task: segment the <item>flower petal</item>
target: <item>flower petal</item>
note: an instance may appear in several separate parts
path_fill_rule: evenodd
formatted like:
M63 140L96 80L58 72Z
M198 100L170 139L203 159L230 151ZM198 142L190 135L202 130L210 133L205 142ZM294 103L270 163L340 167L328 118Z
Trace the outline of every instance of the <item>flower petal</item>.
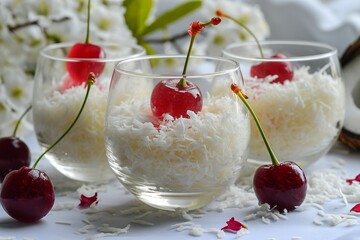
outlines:
M359 214L360 210L360 203L356 204L353 208L351 208L350 212L358 212Z
M351 179L346 179L346 182L349 183L350 186L354 181L359 182L360 182L360 174L358 174L355 178Z
M225 226L220 230L232 232L236 232L243 228L247 229L247 227L238 221L233 217L228 221L226 222L227 224L227 226Z
M97 193L95 193L92 197L88 197L82 194L81 193L79 207L84 208L88 208L95 202L96 205L98 202L97 197Z

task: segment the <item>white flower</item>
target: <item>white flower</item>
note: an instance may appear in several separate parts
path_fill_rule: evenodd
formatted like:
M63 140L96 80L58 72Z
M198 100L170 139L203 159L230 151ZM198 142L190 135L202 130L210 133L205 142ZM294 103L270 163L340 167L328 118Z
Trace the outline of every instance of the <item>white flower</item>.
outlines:
M237 28L234 27L229 25L227 26L223 25L225 26L211 28L207 29L208 31L205 42L206 41L205 45L207 46L206 51L207 54L211 56L219 56L222 54L222 50L228 45L235 42L238 42L239 36L238 37L239 32Z
M4 86L0 84L0 136L10 136L14 133L13 132L18 120L25 110L26 109L21 109L21 111L16 112L15 109L10 108L10 105L6 96L6 92ZM21 122L16 135L18 136L22 136L29 131L32 127L31 123L28 121L28 117L25 117Z
M39 51L45 46L55 42L84 42L86 31L88 3L86 0L0 0L0 122L0 137L9 133L10 128L31 102L32 94L33 78ZM124 17L125 10L122 6L122 0L91 0L90 38L92 42L137 43L126 25ZM269 28L259 8L255 6L247 4L242 1L220 0L204 0L200 19L208 19L215 15L215 10L220 9L248 26L257 36L260 41L269 35ZM228 44L239 41L252 41L251 37L239 26L230 20L224 18L220 26L206 28L206 33L200 35L193 47L192 54L197 55L209 54L214 55L220 55L222 49ZM168 69L172 67L181 69L176 72L181 72L183 65L176 62L167 61L158 66ZM151 23L154 19L158 4L163 3L156 0L147 20ZM178 53L180 49L175 49L167 42L164 46L164 53ZM179 46L183 53L187 51L189 36L185 43ZM23 125L29 124L27 119Z
M165 58L163 59L158 61L157 64L157 72L172 73L181 73L183 69L183 66L184 62L182 59L170 58ZM165 55L174 55L178 54L178 50L169 42L165 42L163 45L163 51Z
M270 33L269 27L259 7L255 5L250 5L242 1L220 0L203 1L204 6L202 10L203 15L208 17L216 15L216 10L220 10L224 13L234 18L238 21L245 25L254 33L258 40L262 40L268 37ZM235 22L229 19L223 18L221 24L208 30L210 31L207 37L208 49L207 54L220 56L223 48L227 45L231 43L239 42L254 41L253 37L248 32Z
M116 42L124 42L136 44L136 40L132 36L130 30L126 27L124 16L125 10L117 5L110 8L104 5L98 5L96 8L92 9L92 14L91 21L93 24L92 28L92 32L96 32L95 36L97 39L93 38L94 41L104 41L104 40Z
M1 75L2 83L9 103L12 108L17 109L26 109L30 104L31 106L33 86L33 81L30 81L26 74L20 68L14 67L6 67L3 71Z
M85 39L87 18L87 0L0 0L0 116L0 137L11 134L16 122L20 116L31 103L33 87L33 78L37 60L40 50L47 45L56 42L84 42ZM91 40L96 41L107 41L121 43L123 41L136 43L125 23L124 16L124 11L120 0L92 0L90 24ZM21 126L30 126L27 118ZM21 127L25 131L27 127Z

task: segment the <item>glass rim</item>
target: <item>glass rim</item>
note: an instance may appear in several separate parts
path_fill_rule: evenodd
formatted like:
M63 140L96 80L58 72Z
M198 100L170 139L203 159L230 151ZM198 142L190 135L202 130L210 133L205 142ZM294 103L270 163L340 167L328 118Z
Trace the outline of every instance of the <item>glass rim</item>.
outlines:
M104 47L119 46L122 48L131 48L137 51L135 53L128 56L127 56L112 58L106 58L108 57L102 58L74 58L64 57L52 56L54 55L48 52L56 49L69 48L78 42L63 42L61 43L56 43L47 45L47 46L40 50L40 56L53 60L68 62L93 61L91 62L110 62L119 61L123 60L127 58L141 56L145 54L146 54L146 52L144 48L138 45L129 43L122 43L108 42L98 43L94 42L93 44Z
M154 55L148 55L136 57L125 59L121 61L115 65L114 71L128 75L136 77L140 77L157 79L170 78L180 78L185 77L189 79L199 78L206 77L212 77L232 73L237 71L241 72L239 63L234 60L221 57L214 57L202 55L191 55L189 59L201 59L210 61L219 62L229 63L234 65L228 69L224 70L216 70L210 73L188 73L184 75L180 74L174 74L144 73L137 72L125 70L120 66L122 65L131 62L141 61L145 60L162 59L170 59L168 58L177 59L186 59L186 55L181 54L177 54L167 55L162 54L160 55L156 54Z
M338 52L336 48L328 44L319 42L304 41L282 40L267 40L265 41L261 41L260 44L262 46L276 46L274 45L283 46L296 46L311 47L315 47L327 50L326 52L317 54L311 54L303 56L288 56L285 61L305 61L322 59L331 57L335 55L336 56ZM227 46L223 49L222 54L223 57L230 57L234 59L238 59L250 61L258 61L260 60L264 62L281 62L285 59L277 58L271 58L251 57L241 56L237 54L231 53L230 49L236 49L242 47L253 46L257 47L255 40L250 42L238 43L234 43Z

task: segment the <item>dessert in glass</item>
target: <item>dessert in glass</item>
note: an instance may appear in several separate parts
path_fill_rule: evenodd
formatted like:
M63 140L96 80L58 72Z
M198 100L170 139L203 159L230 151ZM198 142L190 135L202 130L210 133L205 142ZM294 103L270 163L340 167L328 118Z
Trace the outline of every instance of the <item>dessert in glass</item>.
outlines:
M231 82L243 87L243 81L238 63L229 59L200 56L192 56L189 61L187 75L179 74L187 56L179 55L166 56L162 55L154 55L124 60L116 65L110 86L106 119L105 140L108 159L111 167L122 184L139 199L149 205L160 209L171 210L182 209L189 210L204 206L220 194L239 177L240 171L246 158L250 134L250 123L248 111L230 88ZM185 79L190 90L184 94L182 101L173 101L176 94L183 94L180 87L174 92L168 94L171 88L163 91L166 84L170 84ZM175 69L157 67L162 62L175 62L179 68ZM158 114L161 108L167 109L164 114ZM195 98L195 104L189 104L190 100Z
M101 58L74 58L68 57L68 53L74 43L62 43L47 46L40 52L35 77L33 100L33 118L36 137L43 149L47 149L52 144L65 132L74 120L82 104L86 91L86 80L89 72L95 72L96 82L92 87L87 103L78 121L64 139L46 155L52 165L65 176L75 180L90 182L105 181L114 176L107 161L105 150L104 135L106 104L109 85L114 67L118 62L126 58L140 56L145 54L144 49L134 45L107 43L99 44L106 55Z
M245 83L246 93L249 97L248 101L254 109L278 157L288 161L293 161L304 167L314 162L328 152L336 140L344 122L344 86L342 81L336 49L328 45L320 43L296 41L266 41L261 43L260 47L254 42L237 44L233 44L225 48L222 56L239 62ZM249 149L249 166L255 166L268 161L268 153L255 124L251 120L251 137Z

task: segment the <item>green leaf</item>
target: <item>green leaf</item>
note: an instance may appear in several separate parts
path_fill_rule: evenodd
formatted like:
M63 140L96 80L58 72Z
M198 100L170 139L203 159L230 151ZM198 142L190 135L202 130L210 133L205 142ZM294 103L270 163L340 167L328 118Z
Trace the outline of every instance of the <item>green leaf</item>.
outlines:
M139 45L141 45L146 51L147 55L149 55L156 54L156 50L149 44L145 42L140 42Z
M124 0L123 5L123 6L126 10L124 15L125 21L130 30L135 38L138 38L145 28L146 22L149 16L149 14L153 6L153 0Z
M165 28L168 25L189 14L202 6L202 1L200 0L191 0L191 1L183 3L170 10L165 12L159 16L149 25L145 28L141 35L142 36L144 36L157 30Z
M147 55L151 55L156 54L156 50L149 44L145 42L140 42L139 44L146 50L147 54ZM151 58L150 63L152 67L156 67L159 63L159 60L157 59L152 59Z

